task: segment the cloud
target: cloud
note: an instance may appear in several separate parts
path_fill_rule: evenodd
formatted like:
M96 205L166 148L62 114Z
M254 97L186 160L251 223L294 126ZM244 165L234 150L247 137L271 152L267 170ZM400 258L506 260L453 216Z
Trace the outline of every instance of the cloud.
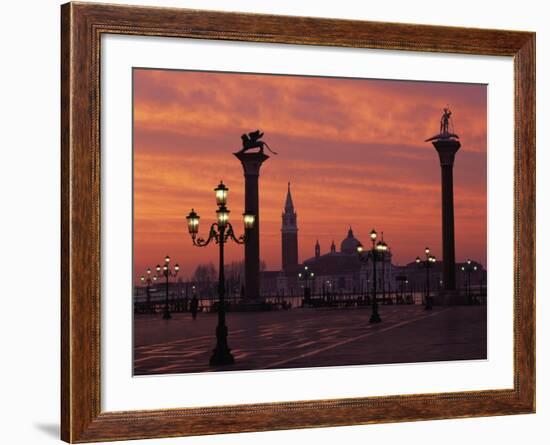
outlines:
M134 70L134 179L135 259L136 273L174 250L191 269L199 262L215 261L215 249L194 249L185 228L185 216L192 207L200 213L205 224L214 218L214 188L221 178L229 186L232 221L240 219L244 202L242 169L232 153L240 148L240 134L259 127L265 132L267 141L280 155L271 157L262 168L260 180L262 231L261 252L270 269L280 268L280 226L287 181L291 181L299 222L300 259L310 257L317 237L327 249L333 238L338 243L344 238L349 224L353 225L356 235L365 239L373 226L383 230L391 242L395 260L405 264L429 243L436 253L440 246L440 182L439 162L433 146L423 140L437 131L442 107L450 103L463 146L457 155L455 166L455 213L457 232L457 258L472 257L486 262L486 87L482 85L346 79L150 70ZM242 249L230 248L227 261L242 258Z

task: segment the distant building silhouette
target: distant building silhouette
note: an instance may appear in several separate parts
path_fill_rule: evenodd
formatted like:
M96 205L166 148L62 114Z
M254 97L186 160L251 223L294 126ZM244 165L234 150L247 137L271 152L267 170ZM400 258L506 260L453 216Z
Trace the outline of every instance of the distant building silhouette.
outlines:
M322 255L320 242L317 240L314 247L314 256L299 263L298 254L298 234L297 215L291 192L289 182L282 217L281 238L282 260L282 269L275 280L273 274L262 273L262 292L264 296L273 294L291 296L302 296L304 285L312 288L312 294L343 292L349 293L365 291L368 286L368 278L369 274L364 263L359 262L357 247L360 242L354 235L350 226L347 235L340 243L340 251L337 251L336 245L333 239L329 252ZM377 263L377 269L381 272L384 267L384 282L387 290L392 289L393 277L391 262L391 252L387 252L386 261ZM299 279L298 274L306 269L314 273L314 277L306 281ZM382 274L379 273L379 289L382 290Z
M302 267L307 267L315 274L314 285L314 294L333 292L356 293L365 291L373 286L369 279L372 269L372 263L366 265L359 261L357 250L360 241L354 236L353 229L349 227L347 235L340 243L340 248L338 252L333 240L329 252L321 255L321 247L318 242L315 247L315 256L304 260ZM393 289L393 268L391 261L391 251L386 254L384 263L378 262L377 267L379 284L378 288L382 292L382 269L384 269L384 283L387 290ZM368 250L364 255L369 255Z
M288 296L300 297L304 295L304 287L310 287L312 295L363 294L372 292L373 268L370 249L370 241L364 244L366 250L361 254L369 258L369 262L361 262L358 257L357 248L360 242L354 235L352 227L348 228L347 234L340 243L339 251L333 239L328 252L322 254L322 246L318 239L313 247L313 256L300 263L298 256L298 234L297 213L294 205L289 182L282 215L281 238L281 248L282 252L281 271L262 271L261 297L279 296ZM422 266L413 262L403 266L392 264L392 252L391 247L385 254L384 261L377 259L377 291L380 295L397 291L424 291L426 280L426 271ZM460 287L466 287L469 278L470 285L479 287L486 284L486 272L480 263L473 261L472 266L476 266L476 270L468 274L460 272L465 263L456 263L457 284ZM443 287L443 262L437 261L430 271L430 285L434 290ZM302 272L302 279L297 275Z

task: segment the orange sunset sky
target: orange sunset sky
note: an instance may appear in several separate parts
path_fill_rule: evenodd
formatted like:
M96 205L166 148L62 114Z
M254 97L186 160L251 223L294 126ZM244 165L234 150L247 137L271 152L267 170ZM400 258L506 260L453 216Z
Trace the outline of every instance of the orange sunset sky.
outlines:
M326 253L333 239L338 248L350 225L356 237L367 244L368 234L373 227L382 232L392 250L394 264L407 264L428 247L441 259L440 168L436 150L425 139L439 132L439 121L444 105L451 107L455 132L459 134L462 146L456 157L454 171L456 250L457 262L471 258L486 264L487 95L485 85L423 82L134 69L134 277L136 284L147 267L153 268L167 254L180 265L183 279L190 277L198 264L211 262L217 265L218 251L214 244L204 248L194 248L187 230L185 217L192 207L201 215L201 233L206 237L209 224L215 220L215 200L213 190L221 178L229 188L228 206L235 229L241 234L244 197L244 179L240 162L231 154L241 148L240 134L260 128L265 134L264 139L279 155L270 157L262 166L260 178L261 256L270 271L281 269L281 216L289 180L298 217L299 261L313 256L315 241L319 239L322 253ZM226 262L243 259L243 247L231 243L226 250Z

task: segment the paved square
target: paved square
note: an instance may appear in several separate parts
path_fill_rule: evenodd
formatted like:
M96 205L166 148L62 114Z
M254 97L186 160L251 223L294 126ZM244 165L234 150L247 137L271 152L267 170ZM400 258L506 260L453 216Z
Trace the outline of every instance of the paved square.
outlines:
M407 306L380 306L381 324L369 324L370 307L358 309L295 309L287 311L228 313L229 345L235 358L235 364L221 367L211 367L208 363L215 344L216 313L199 313L195 321L186 313L173 314L172 320L162 320L160 315L135 315L134 375L162 374L236 370L295 368L327 366L483 359L487 357L486 306L434 307L433 311L425 311L421 305Z

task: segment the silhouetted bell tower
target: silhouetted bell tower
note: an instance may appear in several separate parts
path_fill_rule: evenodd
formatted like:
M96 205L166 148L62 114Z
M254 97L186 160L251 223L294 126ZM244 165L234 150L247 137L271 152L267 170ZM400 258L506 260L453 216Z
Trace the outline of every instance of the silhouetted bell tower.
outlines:
M282 214L282 270L286 273L293 273L297 271L298 267L298 240L297 215L294 209L289 182L288 187L284 210Z

